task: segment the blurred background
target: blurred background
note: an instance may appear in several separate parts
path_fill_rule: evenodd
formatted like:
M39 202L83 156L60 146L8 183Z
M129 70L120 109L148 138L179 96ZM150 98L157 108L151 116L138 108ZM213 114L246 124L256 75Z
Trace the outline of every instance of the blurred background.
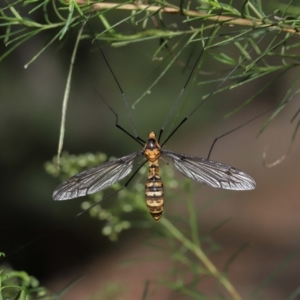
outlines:
M65 295L62 299L102 299L96 294L113 284L120 288L122 297L112 299L140 299L147 280L153 280L166 273L171 266L169 260L161 258L158 250L147 245L152 233L146 229L130 229L121 234L118 242L113 243L101 235L101 224L86 214L62 227L80 211L81 198L70 201L56 202L52 200L52 191L60 183L45 172L44 164L57 154L62 102L71 53L75 40L75 32L61 48L54 44L27 69L23 67L44 45L46 36L39 35L19 48L1 63L0 136L1 140L0 159L2 173L0 213L1 249L8 257L0 262L17 270L24 270L36 277L53 292L58 292L73 280L84 275ZM289 264L280 271L276 279L264 288L264 299L284 299L299 286L300 208L298 137L285 160L271 168L266 168L262 154L266 153L266 163L272 163L287 154L295 127L290 121L298 107L296 98L269 126L263 134L257 138L258 133L269 114L265 115L218 141L214 148L210 159L229 164L250 174L257 181L257 189L249 192L235 192L223 191L193 184L196 206L201 207L209 199L222 195L221 199L197 214L200 231L206 232L221 221L231 217L229 222L212 235L222 247L221 251L214 253L211 260L219 267L244 243L249 243L248 248L237 258L230 270L230 279L241 295L247 296L262 284L266 278L291 257ZM96 92L100 93L119 115L119 124L132 132L120 91L98 51L86 40L80 45L75 65L67 114L64 150L74 154L100 151L116 157L124 156L140 149L139 145L114 126L115 118ZM289 83L296 73L289 72L246 108L226 120L225 115L243 103L246 97L260 89L269 78L262 78L244 86L214 96L191 117L166 144L165 148L205 158L215 138L257 116L280 101L286 92ZM123 89L130 105L140 96L161 73L164 63L160 61L152 61L152 54L158 46L157 40L116 48L104 45L103 50ZM150 131L158 132L186 81L190 68L184 69L178 60L158 84L131 112L139 136L145 140ZM194 85L189 93L181 99L185 105L182 110L176 112L179 121L198 104L202 96L214 89L214 85L201 87ZM206 55L199 77L216 76L231 70L221 66ZM170 292L168 288L157 285L150 288L149 299L185 299ZM165 210L174 214L179 213L166 192ZM188 60L191 52L188 48L179 59L185 64ZM125 13L117 12L112 17L112 22L124 17ZM200 48L196 48L189 65L193 65ZM201 286L201 291L210 291L212 283ZM232 55L236 49L229 45L224 51ZM176 22L175 16L168 16L166 22ZM162 162L161 168L173 168L172 164L167 165ZM177 191L180 196L185 197L183 191ZM179 181L184 177L177 174Z

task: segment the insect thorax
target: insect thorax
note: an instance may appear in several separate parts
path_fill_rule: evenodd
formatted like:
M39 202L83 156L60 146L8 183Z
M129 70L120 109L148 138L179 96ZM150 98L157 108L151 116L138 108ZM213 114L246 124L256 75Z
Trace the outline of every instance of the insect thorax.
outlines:
M161 148L157 141L156 137L154 132L150 132L149 136L144 148L144 154L146 158L149 162L153 162L159 159L161 155Z

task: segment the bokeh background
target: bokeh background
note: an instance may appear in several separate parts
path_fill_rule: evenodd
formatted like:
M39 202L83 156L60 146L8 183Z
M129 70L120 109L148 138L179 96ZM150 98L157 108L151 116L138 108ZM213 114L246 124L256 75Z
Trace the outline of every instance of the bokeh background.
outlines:
M153 280L167 272L171 263L166 259L156 259L160 252L146 245L152 233L145 229L131 229L121 234L119 241L114 244L101 235L101 224L85 215L68 225L59 228L80 211L81 198L63 202L54 202L51 197L53 189L60 183L45 172L44 166L57 152L62 102L70 58L74 43L75 32L61 48L54 44L26 70L23 66L43 47L47 36L40 35L16 50L1 63L0 139L1 189L0 215L1 249L8 256L2 262L18 270L24 270L36 277L53 292L58 292L73 280L83 275L85 276L67 291L63 299L97 299L97 293L113 284L120 287L122 294L119 299L140 299L147 280ZM231 268L230 279L242 296L250 295L271 274L291 256L289 264L280 271L276 279L264 288L264 299L284 299L299 286L300 215L299 184L299 140L297 136L290 153L288 151L295 126L289 122L298 107L297 98L275 119L261 136L257 135L268 114L220 140L214 148L211 159L234 166L249 173L257 181L257 189L250 192L224 192L207 187L195 188L195 204L200 207L210 198L221 195L221 199L204 211L198 211L199 230L206 231L222 220L233 218L212 236L223 246L221 250L213 255L212 259L220 268L229 256L244 243L249 243L249 247L240 255ZM94 88L109 102L119 115L120 123L130 131L130 126L120 92L101 56L86 40L81 44L76 61L67 118L64 149L75 154L100 151L118 157L136 151L139 146L114 126L115 118L99 97ZM243 87L211 97L209 101L195 113L167 144L166 148L205 158L212 142L217 137L265 111L280 101L286 92L289 83L296 73L289 72L250 105L228 119L223 119L225 115L242 103L249 95L261 88L267 79L263 78ZM105 45L103 49L131 105L144 92L160 73L163 67L160 61L152 61L151 57L158 45L158 40L116 48ZM158 132L187 78L188 70L184 71L180 63L175 63L172 68L149 94L131 113L139 135L146 140L149 130ZM200 87L194 85L184 108L179 114L180 120L200 101L202 95L210 92L213 86ZM221 74L222 66L206 56L199 78L209 74L212 78ZM178 299L166 288L157 285L150 289L149 299ZM272 168L265 167L263 155L266 151L268 164L288 153L286 159ZM166 210L179 214L171 203L166 190ZM125 16L121 11L111 17L115 21ZM188 49L180 58L185 63L190 53ZM177 16L170 16L166 19L170 24L176 21ZM203 291L209 291L211 287L210 283L199 288ZM224 51L232 54L236 50L229 45ZM162 162L163 168L172 168L171 163L168 167Z

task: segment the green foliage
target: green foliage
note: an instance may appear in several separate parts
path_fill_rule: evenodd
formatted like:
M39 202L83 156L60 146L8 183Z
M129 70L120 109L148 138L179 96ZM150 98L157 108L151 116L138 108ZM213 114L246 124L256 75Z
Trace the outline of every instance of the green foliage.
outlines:
M157 78L135 102L133 108L140 102L165 74L178 59L184 50L199 42L205 45L205 41L209 38L209 43L205 46L205 51L220 64L219 70L234 67L234 71L226 75L219 71L219 78L201 80L193 83L199 86L215 83L210 94L202 97L203 101L207 101L212 95L226 90L240 87L260 78L269 76L262 87L246 97L241 105L232 111L229 115L233 114L255 100L266 90L272 87L283 75L299 66L299 24L299 8L296 1L290 1L284 5L278 1L267 2L251 0L243 1L243 5L234 6L234 1L223 2L214 0L202 0L198 2L183 2L179 8L177 0L172 3L158 0L145 4L129 1L122 3L110 3L106 2L73 0L67 1L38 1L26 0L20 1L6 0L6 4L0 8L0 14L1 26L6 30L0 37L7 49L0 56L0 61L7 57L14 50L37 35L43 33L47 33L48 37L44 47L24 66L27 67L39 57L52 43L61 43L71 37L68 33L77 32L79 40L88 39L102 41L110 44L114 47L119 47L151 40L158 40L157 47L153 54L153 59L165 59L171 57L165 68ZM271 116L265 123L261 131L292 101L299 92L299 76L292 81L286 93L277 105ZM72 66L75 60L78 43L76 43L70 64L70 68L64 102L66 112L68 93L72 75ZM299 114L297 110L291 120L295 125L294 139L300 123ZM180 16L175 26L165 19L168 14ZM121 16L119 20L115 21L112 12ZM84 26L87 19L91 26ZM217 72L211 72L215 76ZM94 33L89 29L93 28ZM35 17L39 14L40 18Z
M285 5L273 1L266 6L263 1L247 0L235 7L232 0L225 3L215 0L208 0L196 2L181 1L181 6L164 1L153 1L148 4L137 4L130 1L123 3L114 3L70 0L64 1L6 0L6 4L0 8L1 27L5 29L0 38L6 48L0 55L0 61L6 58L16 49L39 34L46 33L48 37L44 46L25 66L25 68L38 59L40 55L54 43L61 44L75 32L77 37L73 52L70 56L70 67L65 91L63 116L65 117L74 62L80 42L87 39L108 43L113 47L122 47L135 43L157 40L157 47L153 53L153 60L169 59L164 69L157 78L136 101L133 106L137 105L178 60L184 51L197 44L205 46L204 51L220 65L218 72L210 72L219 77L212 79L208 76L203 80L196 79L205 56L201 58L191 83L200 86L211 84L215 87L210 94L204 95L202 99L206 101L214 94L243 86L262 77L269 77L262 88L245 97L242 104L230 113L235 113L253 101L267 89L277 82L280 77L299 66L299 8L296 1L291 1ZM199 282L210 277L215 279L227 292L219 292L215 299L242 299L227 277L229 267L245 245L241 246L228 260L223 270L218 270L210 260L209 255L221 247L211 239L210 233L199 232L197 218L193 204L193 192L189 183L185 181L181 183L176 181L171 167L162 168L162 176L167 190L175 195L178 185L184 190L188 213L188 218L168 218L167 211L158 225L153 221L146 208L144 201L144 183L136 182L128 188L116 193L121 187L118 183L103 191L90 196L88 200L82 203L82 208L89 211L92 216L102 221L102 233L115 241L123 230L134 227L152 228L157 234L157 240L152 244L158 249L160 238L168 242L168 247L160 250L164 253L172 254L171 259L174 263L174 269L170 270L169 278L163 276L158 281L193 299L210 299L198 290ZM43 288L39 288L37 280L22 272L3 271L0 278L1 298L34 299L32 295L44 296L48 293ZM83 170L106 161L107 157L103 153L75 156L64 153L61 158L61 171L57 167L57 158L46 164L47 172L63 180ZM292 101L299 92L299 76L294 76L285 94L262 130ZM300 124L299 109L291 120L296 122L294 137ZM174 27L165 16L169 14L178 16ZM111 199L113 194L117 194L113 204L106 206L106 199ZM142 168L136 177L145 176L146 168ZM222 220L212 231L221 227L228 220ZM113 17L112 12L122 15L117 22ZM300 290L295 290L290 299L297 296ZM271 277L254 295L259 294ZM134 26L134 30L129 29L121 24ZM64 121L62 121L62 138L63 142ZM207 203L203 208L208 207L211 203ZM191 277L186 279L187 272Z
M48 300L57 298L48 292L46 288L40 286L38 280L32 276L29 276L26 272L22 271L16 271L0 266L0 299L3 300L9 299L20 300L41 299Z

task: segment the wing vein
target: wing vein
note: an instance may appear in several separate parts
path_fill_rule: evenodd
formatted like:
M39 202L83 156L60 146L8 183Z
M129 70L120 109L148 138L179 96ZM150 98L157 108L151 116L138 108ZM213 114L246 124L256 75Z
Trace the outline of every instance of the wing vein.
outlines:
M142 155L143 151L139 151L118 159L104 163L98 166L90 168L71 177L62 183L54 190L53 195L53 200L66 200L84 196L88 194L91 194L104 189L109 186L110 186L119 181L125 177L132 171L133 165L134 160L137 156Z
M179 153L163 149L161 151L162 155L172 158L174 163L175 168L184 175L194 180L216 188L220 188L232 190L251 190L255 188L256 184L253 178L244 172L225 164L206 159Z

